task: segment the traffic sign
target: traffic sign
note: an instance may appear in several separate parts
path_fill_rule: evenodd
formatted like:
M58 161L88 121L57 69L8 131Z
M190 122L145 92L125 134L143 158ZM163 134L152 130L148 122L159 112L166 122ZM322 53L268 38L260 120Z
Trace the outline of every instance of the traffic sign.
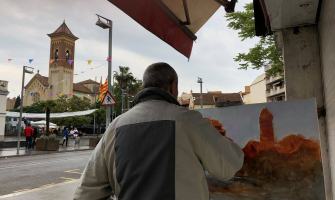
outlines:
M109 91L106 91L106 92L101 102L101 106L106 106L117 105L117 103L115 99L113 97Z

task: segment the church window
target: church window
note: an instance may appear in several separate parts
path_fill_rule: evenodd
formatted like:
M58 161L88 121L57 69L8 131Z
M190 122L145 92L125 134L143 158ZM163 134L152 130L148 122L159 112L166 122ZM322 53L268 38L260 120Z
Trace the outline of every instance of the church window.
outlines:
M70 60L69 59L69 55L70 56L68 49L66 52L66 61Z
M58 60L58 57L59 53L58 49L56 49L55 54L55 59Z
M39 101L40 101L40 94L38 93L34 93L32 97L33 97L33 102L35 103Z

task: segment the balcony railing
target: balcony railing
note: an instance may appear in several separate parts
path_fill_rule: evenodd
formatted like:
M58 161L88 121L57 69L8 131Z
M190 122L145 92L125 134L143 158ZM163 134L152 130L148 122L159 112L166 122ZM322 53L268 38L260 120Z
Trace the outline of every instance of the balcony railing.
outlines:
M277 76L270 76L265 78L265 80L266 84L267 84L278 81L279 80L283 79L283 76L282 76L278 74Z
M283 93L285 93L285 86L283 87L277 87L274 89L270 89L265 91L266 93L266 97L269 97L277 95Z

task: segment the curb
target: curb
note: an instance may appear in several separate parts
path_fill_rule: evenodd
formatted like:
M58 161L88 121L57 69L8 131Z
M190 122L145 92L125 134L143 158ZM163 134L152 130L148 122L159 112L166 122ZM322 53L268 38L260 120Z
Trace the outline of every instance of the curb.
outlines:
M51 152L53 151L51 151L47 153L42 153L32 154L16 155L0 156L0 159L2 159L16 157L32 156L40 155L51 154L61 153L68 152L82 151L93 150L95 149L93 148L91 149L83 149L73 150L57 151Z

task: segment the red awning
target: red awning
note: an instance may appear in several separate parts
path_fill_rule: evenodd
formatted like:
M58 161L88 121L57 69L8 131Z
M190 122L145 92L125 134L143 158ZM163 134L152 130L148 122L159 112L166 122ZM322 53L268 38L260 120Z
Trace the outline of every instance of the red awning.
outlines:
M197 38L195 34L209 19L219 8L221 5L224 6L227 12L233 12L235 6L236 0L229 2L226 0L107 0L109 1L128 15L148 30L180 52L188 58L190 58L193 42Z

